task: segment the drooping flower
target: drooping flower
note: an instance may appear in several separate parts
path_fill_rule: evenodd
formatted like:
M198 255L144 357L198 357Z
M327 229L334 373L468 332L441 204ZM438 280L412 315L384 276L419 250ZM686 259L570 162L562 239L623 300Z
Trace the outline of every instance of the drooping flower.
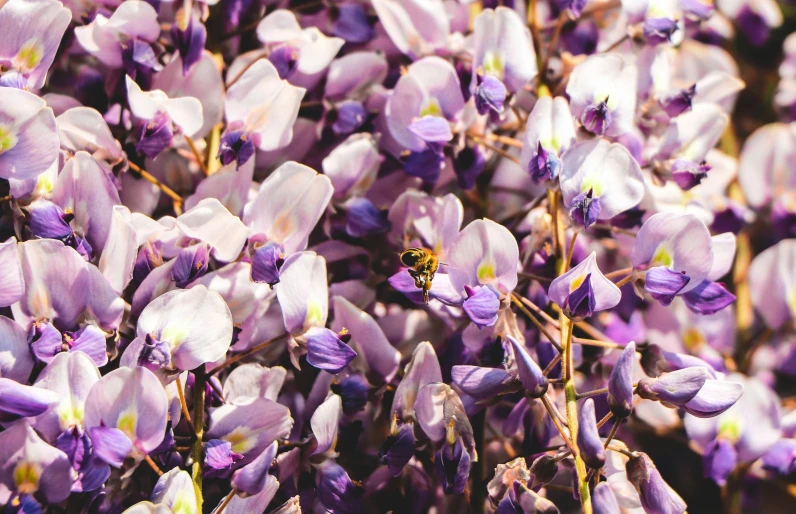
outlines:
M3 98L0 104L0 178L25 180L32 179L46 171L55 161L58 155L59 143L54 114L43 99L21 89L3 88Z
M548 295L551 300L557 303L568 316L573 319L581 319L592 316L596 312L609 309L615 307L621 299L621 293L618 287L601 273L596 262L596 252L592 252L587 258L552 282L548 291Z
M575 127L568 101L562 97L551 98L546 95L537 100L526 124L526 129L520 161L520 165L527 170L534 182L554 181L558 177L562 170L561 156L576 142Z

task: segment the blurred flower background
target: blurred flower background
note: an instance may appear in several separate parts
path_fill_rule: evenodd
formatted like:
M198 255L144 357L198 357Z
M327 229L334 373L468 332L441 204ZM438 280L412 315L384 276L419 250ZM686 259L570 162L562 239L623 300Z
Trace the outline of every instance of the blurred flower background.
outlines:
M0 0L0 510L8 514L383 513L790 514L796 510L796 11L792 0L617 0Z

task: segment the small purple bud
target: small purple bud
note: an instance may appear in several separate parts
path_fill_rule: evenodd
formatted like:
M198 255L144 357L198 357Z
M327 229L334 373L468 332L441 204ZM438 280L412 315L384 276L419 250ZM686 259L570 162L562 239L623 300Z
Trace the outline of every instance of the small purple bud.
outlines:
M136 150L149 158L154 159L165 149L169 146L173 137L172 124L170 117L162 111L158 111L153 118L142 127L140 139L136 146Z
M591 274L587 274L581 285L571 292L567 298L565 308L570 318L577 320L586 318L592 316L596 307L596 300L591 282Z
M232 446L230 442L218 439L213 439L207 442L206 447L205 465L215 470L228 470L232 468L233 464L243 458L243 456L233 451Z
M317 497L330 514L351 514L364 511L361 501L362 492L352 481L344 469L334 461L330 460L325 462L319 470L320 477L317 487Z
M369 113L362 103L358 101L349 100L341 103L337 108L336 113L336 118L332 126L334 133L338 135L347 135L353 133L358 129L367 121Z
M464 365L454 365L451 371L452 382L463 392L469 396L477 400L488 400L516 389L517 380L515 375L503 369Z
M390 230L391 225L387 218L387 213L377 208L369 199L362 197L358 197L350 200L346 205L346 224L345 229L347 234L352 237L359 238L374 234L383 233Z
M677 23L673 20L669 18L654 18L645 20L643 27L643 34L648 44L654 46L662 43L671 42L671 37L678 29Z
M465 290L468 296L462 306L465 312L474 324L481 328L492 326L497 322L500 305L499 294L495 290L488 286L479 286L474 289L465 284Z
M338 6L338 15L332 25L331 30L334 35L343 39L351 43L366 43L375 37L375 31L368 20L367 14L364 5L355 3L349 3Z
M592 497L593 510L593 514L620 514L621 510L615 495L612 490L608 482L600 482L594 489Z
M258 283L266 283L273 287L280 281L279 276L279 271L284 261L284 248L279 243L269 242L257 248L254 252L251 264L251 280Z
M635 391L640 397L651 400L664 402L674 405L683 405L695 397L710 376L705 368L699 367L691 367L666 373L657 378L641 378Z
M199 243L180 250L171 271L172 278L179 288L184 288L193 281L203 276L207 272L209 261L209 250L206 243Z
M431 183L435 183L438 179L445 161L445 157L442 150L442 145L430 144L423 151L412 151L404 161L404 170L408 175L421 178L424 182Z
M273 49L268 57L268 59L274 66L278 72L280 79L286 79L290 76L297 66L300 53L299 49L293 47L288 44L283 44Z
M537 146L537 150L532 156L528 165L528 170L534 183L539 184L545 181L554 181L558 176L560 172L562 164L557 155L544 149L540 141Z
M598 27L594 21L589 19L584 19L575 24L566 24L561 32L561 39L565 48L574 55L592 55L596 50L599 37L599 31Z
M354 350L343 342L334 331L324 328L314 327L305 332L307 351L307 362L314 367L336 375L350 363L357 354Z
M687 275L672 270L663 266L654 267L647 271L644 288L650 295L664 306L668 306L682 289L687 285L690 279Z
M37 416L45 412L59 401L59 397L57 393L46 389L24 385L10 379L0 377L0 423L9 423L27 417Z
M478 74L476 78L478 83L474 93L475 103L478 114L485 115L491 110L499 114L503 112L504 104L507 94L506 88L502 81L490 75L484 76Z
M744 389L742 384L725 380L707 379L703 386L693 398L681 406L688 413L699 418L708 418L717 416L733 406L743 394ZM708 376L712 376L711 371L701 367L698 369L703 369Z
M28 342L31 348L32 353L41 361L48 364L57 354L64 350L63 345L63 339L61 334L51 323L46 322L35 322L31 327L28 334Z
M531 466L530 471L533 476L533 485L544 485L551 482L557 474L558 470L558 460L552 455L544 454L535 459Z
M632 410L633 389L632 384L632 375L635 358L635 343L631 342L624 349L621 355L617 361L610 375L608 385L608 401L611 412L620 419L629 416Z
M648 514L683 514L686 509L686 504L682 499L663 479L652 461L646 454L640 452L635 456L630 458L626 465L626 473L628 481L633 485L639 495L643 509Z
M252 136L239 130L233 131L226 131L221 139L218 157L223 165L227 165L236 160L239 167L246 163L255 154L255 146Z
M66 244L69 239L73 237L73 233L70 223L74 218L74 214L70 212L64 212L60 207L53 203L45 200L40 200L31 205L30 212L30 226L33 236L40 238L44 238L60 240Z
M687 191L700 184L703 179L707 176L707 172L712 168L703 161L701 165L689 160L678 159L672 163L672 178L678 185L682 189Z
M762 46L769 38L771 28L763 17L757 12L751 9L748 5L744 5L736 16L736 20L741 30L752 45L757 46Z
M705 448L702 456L704 476L713 480L721 487L726 486L727 479L738 463L738 455L734 445L730 442L722 438L712 440Z
M138 360L138 365L145 367L151 371L156 372L161 369L165 368L170 365L171 361L170 349L169 345L165 342L154 339L150 334L146 334Z
M459 494L463 493L469 476L471 464L470 456L464 447L461 437L457 437L453 444L444 443L442 448L436 453L434 462L436 473L445 494Z
M179 53L182 60L183 76L187 76L192 66L201 59L202 53L204 49L207 37L207 31L205 25L199 20L197 16L190 15L187 26L185 30L181 30L179 21L172 24L171 35L172 40Z
M535 491L525 486L521 480L514 481L513 493L517 503L518 503L520 512L524 513L547 514L559 514L559 509L549 500L541 496Z
M592 468L601 468L605 463L606 456L602 441L599 435L595 411L594 402L592 398L588 398L583 404L578 414L579 422L579 429L577 435L577 445L580 452L581 456L587 465Z
M514 353L514 357L518 372L519 378L527 394L533 398L540 398L547 392L549 385L547 378L538 364L532 359L523 346L513 338L509 337Z
M235 472L231 481L232 485L238 490L242 497L252 496L259 493L265 489L269 480L268 470L269 471L277 454L278 443L274 442L267 448L253 461ZM273 476L269 479L273 481Z
M592 104L585 109L581 120L585 129L595 134L600 135L604 134L607 129L610 125L612 121L612 115L606 103L608 99L605 100L596 104Z
M369 385L366 379L360 374L352 374L342 380L338 383L332 385L331 390L341 397L343 412L347 415L353 415L364 409L368 401Z
M689 87L659 100L661 107L669 117L673 118L687 111L691 111L693 97L695 96L696 90L696 84Z
M390 434L379 451L379 457L382 463L387 465L392 476L398 476L414 454L415 446L414 425L411 423L404 423L394 434Z
M587 191L578 195L573 199L569 214L574 223L583 228L587 228L597 221L601 210L601 206L599 198L593 197L593 188Z
M726 290L722 284L705 280L700 285L684 294L683 298L688 308L693 312L704 315L713 314L723 309L733 303L736 298L733 294Z

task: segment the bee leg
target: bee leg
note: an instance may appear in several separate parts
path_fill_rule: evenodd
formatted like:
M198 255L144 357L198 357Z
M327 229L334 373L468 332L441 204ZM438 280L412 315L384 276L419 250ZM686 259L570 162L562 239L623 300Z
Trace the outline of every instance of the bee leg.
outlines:
M428 291L424 288L423 287L422 291L424 303L427 305L429 304L429 296Z
M426 280L423 285L422 292L423 290L423 297L425 304L429 304L429 293L428 293L431 287L432 283L430 280Z

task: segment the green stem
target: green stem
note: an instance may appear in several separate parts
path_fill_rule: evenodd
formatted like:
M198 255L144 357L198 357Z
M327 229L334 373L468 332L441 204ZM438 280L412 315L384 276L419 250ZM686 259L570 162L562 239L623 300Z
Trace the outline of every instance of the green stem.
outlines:
M193 371L195 377L194 386L194 412L193 416L194 428L197 437L193 443L192 454L193 461L192 468L192 478L194 485L198 509L202 513L203 497L202 490L203 456L204 417L205 411L205 386L207 377L205 373L204 364Z
M564 341L564 367L565 389L567 422L570 435L573 442L573 448L577 450L578 421L577 402L578 396L575 388L572 349L572 329L573 323L563 314L560 319ZM578 482L578 488L583 514L592 514L592 508L586 466L578 451L573 451Z

